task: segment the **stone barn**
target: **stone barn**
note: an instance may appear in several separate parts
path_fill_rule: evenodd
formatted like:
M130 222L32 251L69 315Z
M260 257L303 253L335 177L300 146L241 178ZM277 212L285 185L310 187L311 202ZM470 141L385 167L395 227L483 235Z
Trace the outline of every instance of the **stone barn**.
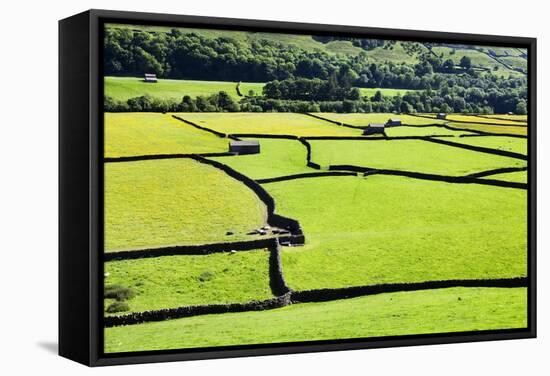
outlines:
M399 126L403 124L399 118L391 118L386 122L386 126Z
M384 124L371 123L368 127L364 129L363 134L364 135L381 134L385 135L385 126Z
M447 114L445 113L438 113L437 115L437 119L440 119L445 120L447 116Z
M155 83L157 82L157 78L156 74L146 74L148 73L144 74L144 81L147 82L151 83Z
M229 144L229 152L236 153L240 155L243 154L255 154L260 153L260 145L259 141L255 140L251 140L243 141L232 140Z

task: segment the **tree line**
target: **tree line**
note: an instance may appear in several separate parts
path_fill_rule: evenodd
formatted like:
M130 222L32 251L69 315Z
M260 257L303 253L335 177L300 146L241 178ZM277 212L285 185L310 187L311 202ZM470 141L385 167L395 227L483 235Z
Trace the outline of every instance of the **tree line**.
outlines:
M368 56L368 51L374 47L392 48L394 42L366 39L352 42L366 50L357 55L333 55L320 51L311 52L298 47L265 40L242 41L226 37L209 38L175 29L167 33L137 32L121 28L106 28L104 43L104 70L106 75L124 75L141 76L144 72L155 73L160 77L182 79L266 82L262 98L245 98L231 107L244 109L261 107L262 111L295 108L301 102L310 102L313 107L321 105L351 108L351 110L369 112L369 108L382 108L394 111L408 110L422 112L436 109L448 112L526 112L527 82L525 77L505 79L474 67L467 56L457 64L450 60L429 52L421 52L419 45L411 42L402 45L408 52L420 56L417 64L372 61ZM358 87L375 88L392 88L420 90L425 94L411 94L401 97L378 99L360 97ZM116 103L111 99L105 101L117 108L135 108L144 107L134 97L134 102ZM213 105L215 101L203 96L197 108L216 108L226 110L225 106ZM314 37L324 43L334 40L329 37ZM154 100L156 107L165 107L169 104L161 105ZM144 103L146 108L152 100L148 98Z

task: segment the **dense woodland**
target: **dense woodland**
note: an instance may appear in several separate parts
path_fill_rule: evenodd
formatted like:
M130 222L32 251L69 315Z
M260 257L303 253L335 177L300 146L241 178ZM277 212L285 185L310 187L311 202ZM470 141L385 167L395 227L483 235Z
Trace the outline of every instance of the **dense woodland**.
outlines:
M463 57L458 65L449 59L445 60L433 53L420 53L416 43L403 43L407 51L418 56L418 63L412 64L374 61L369 58L369 50L383 45L383 41L372 39L352 39L352 43L365 51L357 55L331 54L321 51L312 52L293 46L266 40L245 42L226 37L212 38L176 30L165 33L137 32L127 29L106 29L104 45L104 75L125 76L141 76L144 72L155 73L162 78L231 81L266 82L262 96L245 96L237 103L223 92L210 97L184 98L180 101L164 101L145 96L122 103L107 97L105 105L107 111L167 111L187 109L194 111L304 111L377 112L381 111L414 112L516 113L523 114L527 111L527 77L506 79L495 76L488 68L474 67L468 57ZM370 98L360 97L359 87L374 88L394 88L419 90L402 96L384 97L380 92ZM313 37L325 44L334 39L329 37Z

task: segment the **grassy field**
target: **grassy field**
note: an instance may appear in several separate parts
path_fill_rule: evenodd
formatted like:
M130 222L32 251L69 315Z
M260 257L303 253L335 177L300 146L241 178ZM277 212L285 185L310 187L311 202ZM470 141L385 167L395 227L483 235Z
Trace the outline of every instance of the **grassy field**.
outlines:
M283 269L289 286L296 290L329 287L338 287L395 282L416 282L430 280L471 278L491 278L521 276L526 274L526 192L522 190L470 184L455 184L377 175L366 177L328 177L277 182L263 185L277 202L277 209L280 214L299 219L307 239L306 246L283 249Z
M105 349L106 353L119 352L252 344L388 336L496 329L523 328L527 326L526 317L527 303L526 290L522 288L507 289L489 288L455 288L426 291L384 294L330 302L293 305L276 310L201 316L140 325L109 328L105 330Z
M363 51L361 48L353 46L350 41L333 41L325 44L315 40L309 35L274 33L259 32L251 33L240 31L184 28L186 33L194 33L209 38L230 38L239 41L249 43L254 41L265 40L285 45L290 47L295 46L310 52L317 52L321 51L333 55L346 53L348 54L357 55ZM145 31L151 31L159 33L166 33L171 31L172 27L138 25L109 24L108 28L117 28L138 30Z
M252 191L240 182L230 177L219 169L188 159L172 159L105 164L105 251L128 249L242 240L252 238L244 234L265 224L266 217L266 207ZM228 230L235 234L226 237Z
M470 57L473 66L482 66L490 69L493 74L504 78L525 77L525 74L510 69L496 59L490 57L487 53L472 49L465 49L445 47L438 46L433 48L431 50L439 56L442 55L444 60L451 59L457 66L460 62L460 59L464 56ZM493 69L497 66L497 70Z
M237 134L248 133L282 135L311 136L356 136L361 135L361 130L357 130L338 126L306 115L294 113L180 113L178 116L202 126L224 133L231 134Z
M505 125L526 126L527 124L523 121L519 121L512 118L508 120L500 119L500 117L491 119L486 118L478 116L471 115L451 114L447 114L447 120L452 121L465 121L478 123L500 124Z
M528 182L527 175L527 171L520 171L516 172L512 172L499 174L490 175L490 176L483 177L483 179L493 179L505 181L524 183L527 184Z
M508 114L493 114L491 115L482 115L483 117L501 119L505 119L526 123L528 120L528 115Z
M418 55L416 54L411 55L406 52L401 42L397 42L390 48L386 48L386 46L377 47L367 52L367 56L372 59L376 61L391 62L398 63L404 62L408 64L413 64L419 61ZM427 49L422 46L422 49L427 53Z
M523 125L519 126L507 126L495 125L480 123L459 123L449 122L448 125L449 126L456 129L479 131L495 134L508 135L527 135L528 127Z
M135 312L191 305L230 303L235 303L267 299L272 297L269 281L269 254L267 250L258 250L233 253L218 253L207 255L168 256L164 257L117 261L110 261L105 264L105 271L109 274L105 279L105 285L120 285L134 289L138 295L127 301L131 312ZM106 298L105 307L115 300Z
M316 171L306 166L306 147L296 140L278 139L265 139L259 138L261 152L258 154L246 155L242 155L231 157L223 157L209 158L225 164L251 178L256 179L262 179L280 176L310 172Z
M328 176L261 184L275 200L278 214L299 220L307 241L303 247L283 247L281 257L285 280L292 289L297 290L436 280L506 278L527 276L527 190L484 185L449 183L384 175L366 176ZM275 310L207 315L105 329L105 352L116 352L414 334L526 327L526 288L451 288L384 294L318 303L296 304ZM187 158L105 164L105 252L111 251L258 239L256 235L245 234L266 224L267 209L252 190L218 169ZM132 289L137 294L126 302L131 312L207 304L248 302L272 297L269 278L269 253L264 248L253 251L107 261L105 265L105 285ZM419 140L310 140L313 162L321 164L323 170L333 163L457 176L503 167L525 167L526 161ZM105 156L121 156L178 153L227 152L229 141L171 118L169 114L135 113L107 114L105 118ZM284 113L183 113L180 117L226 134L247 133L306 136L360 136L363 130L346 128L302 114ZM476 124L450 123L459 130L450 130L440 126L419 126L445 123L438 119L392 114L322 114L328 118L357 126L396 117L409 126L387 128L388 137L449 135L448 141L527 154L527 139L500 136L459 137L473 130L526 134L527 126L488 125L483 119ZM212 158L255 180L314 171L306 166L306 148L297 140L256 138L261 144L260 154ZM486 176L483 178L526 183L527 171ZM105 308L116 300L107 298Z
M467 145L477 146L500 150L509 151L521 154L527 155L527 139L521 138L501 136L476 136L474 137L466 137L454 138L450 141Z
M472 134L472 132L464 131L456 131L436 126L398 126L394 127L389 127L385 129L386 135L390 137L413 136L441 136L441 135L458 137L458 136L466 134Z
M397 118L401 120L403 125L421 125L444 124L444 121L435 119L431 119L402 114L399 115L390 113L313 113L316 115L332 120L355 126L367 126L371 123L386 123L391 118Z
M206 132L197 129L173 118L169 115L157 113L105 113L104 126L105 137L104 152L105 157L113 157L162 154L224 152L228 151L228 141Z
M109 96L115 99L125 101L130 98L148 94L154 97L165 99L172 99L180 101L186 94L191 97L215 95L220 91L225 91L236 100L242 99L237 93L236 88L237 82L215 81L176 80L170 79L159 79L157 83L145 83L141 77L105 77L105 95ZM249 90L254 90L256 94L262 94L263 83L241 83L241 93L246 96Z
M389 141L381 140L376 141L356 140L312 140L312 161L322 166L346 164L381 169L388 169L457 176L465 175L485 170L506 167L521 167L525 165L525 161L507 157L481 153L474 151L451 147L420 140L393 140Z
M529 70L528 69L527 63L527 59L523 58L524 57L510 56L500 56L496 59L512 67L513 68L519 68L525 71Z
M400 89L378 88L359 88L359 90L361 94L361 96L371 97L375 95L377 91L381 92L383 96L393 97L394 96L400 95L402 96L409 92L418 92L422 90Z

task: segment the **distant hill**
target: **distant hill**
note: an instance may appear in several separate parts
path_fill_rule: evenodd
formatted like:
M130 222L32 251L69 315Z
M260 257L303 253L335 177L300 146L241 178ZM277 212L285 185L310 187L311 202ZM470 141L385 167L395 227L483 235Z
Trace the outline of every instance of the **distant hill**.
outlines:
M513 48L467 45L407 42L393 41L380 41L382 45L371 48L362 48L361 45L375 46L377 43L362 43L360 39L354 42L352 38L331 38L292 34L255 32L186 28L186 33L195 33L207 38L230 38L244 43L248 43L258 40L266 40L288 46L295 46L309 52L322 52L332 55L344 54L354 56L364 53L374 61L413 64L419 63L421 54L432 53L445 59L452 59L457 65L463 56L469 56L474 67L491 72L495 75L507 78L525 76L527 69L527 51L523 49ZM109 24L108 28L119 28L156 33L169 33L173 28L169 27L117 24Z

